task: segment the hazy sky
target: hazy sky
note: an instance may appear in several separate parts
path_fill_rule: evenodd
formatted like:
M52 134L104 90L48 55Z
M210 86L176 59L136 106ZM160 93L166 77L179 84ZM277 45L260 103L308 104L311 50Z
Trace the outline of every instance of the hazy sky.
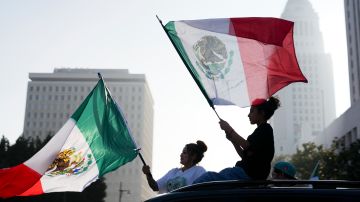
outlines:
M217 118L186 69L154 15L160 16L164 23L173 20L238 17L280 17L287 0L224 0L220 1L206 0L183 0L179 1L167 0L61 0L0 0L0 72L2 77L0 81L0 135L4 135L13 143L22 132L24 117L26 92L29 72L53 72L54 67L85 68L108 68L129 69L130 73L145 74L151 90L155 104L154 127L153 172L155 178L161 177L168 169L179 166L181 150L185 144L200 139L206 142L209 148L200 164L209 170L218 170L232 165L239 159L230 142L228 142L219 127ZM325 51L331 54L334 68L336 104L337 115L341 114L349 105L348 75L347 64L343 0L310 0L320 19L320 29L324 36ZM255 127L249 125L247 116L248 110L235 107L220 107L217 112L223 119L228 120L235 129L246 137Z

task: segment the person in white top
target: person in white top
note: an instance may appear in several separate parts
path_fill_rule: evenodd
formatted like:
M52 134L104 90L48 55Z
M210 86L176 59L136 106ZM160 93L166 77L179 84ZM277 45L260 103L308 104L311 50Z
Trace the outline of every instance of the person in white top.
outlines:
M159 193L166 193L184 186L191 185L195 179L207 171L203 167L196 165L201 161L204 156L204 152L206 152L207 148L206 144L202 141L198 140L196 143L192 143L186 144L180 156L180 162L183 166L180 168L174 168L167 172L163 177L156 181L153 178L150 171L150 167L148 165L144 165L142 169L143 173L146 175L148 183L150 187L154 191L159 191Z

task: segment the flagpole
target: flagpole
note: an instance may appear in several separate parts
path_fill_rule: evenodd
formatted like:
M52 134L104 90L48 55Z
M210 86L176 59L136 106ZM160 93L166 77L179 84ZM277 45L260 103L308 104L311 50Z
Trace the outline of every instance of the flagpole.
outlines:
M193 78L193 79L196 83L204 96L206 99L211 108L212 108L219 119L219 120L221 119L216 111L214 106L212 102L208 96L205 91L201 86L199 82L194 75L188 66L184 58L180 53L180 52L175 45L174 41L173 41L162 22L156 14L156 17L172 44L175 49L180 57L182 61L188 70L190 74Z
M144 166L148 166L147 165L142 155L142 154L138 151L142 149L140 148L136 149L138 152L138 154ZM148 174L151 178L152 176L152 174L150 170L150 173Z
M141 153L139 152L140 148L137 149L137 150L140 158L143 164L143 165L147 165Z
M100 72L97 73L100 80L101 78L103 81L103 78Z

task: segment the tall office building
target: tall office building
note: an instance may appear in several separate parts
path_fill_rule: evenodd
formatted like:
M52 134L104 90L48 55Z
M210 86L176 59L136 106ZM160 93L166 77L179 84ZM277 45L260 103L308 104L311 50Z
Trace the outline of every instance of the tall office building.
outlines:
M52 135L60 129L60 128L87 96L99 79L97 73L101 73L113 97L122 109L137 144L142 149L141 152L147 163L151 165L152 161L153 129L153 100L144 74L129 74L128 70L102 69L71 69L62 68L55 69L53 73L29 73L30 80L28 84L26 108L23 137L33 137L38 136L44 139L48 134ZM105 175L105 182L107 186L105 202L124 201L143 201L153 195L141 170L142 166L142 162L138 158L121 167L115 171Z
M348 109L329 126L324 131L321 136L316 139L316 143L324 145L326 147L330 147L332 143L335 138L339 141L347 148L354 142L360 139L360 135L359 131L360 125L359 119L360 121L360 1L356 0L345 0L344 3L345 19L347 38L348 58L349 80L350 93L351 105L349 109Z
M346 28L347 37L348 57L349 73L350 91L351 105L360 100L360 1L354 0L345 0L344 3L345 12Z
M326 126L335 118L335 103L333 82L332 63L330 55L326 54L324 50L322 35L319 29L319 21L317 13L313 10L312 6L308 0L288 0L282 15L282 18L295 22L294 35L296 53L299 64L304 74L308 80L308 83L295 83L281 90L278 94L282 105L271 120L274 128L276 154L292 154L305 142L313 141L317 135L321 133Z

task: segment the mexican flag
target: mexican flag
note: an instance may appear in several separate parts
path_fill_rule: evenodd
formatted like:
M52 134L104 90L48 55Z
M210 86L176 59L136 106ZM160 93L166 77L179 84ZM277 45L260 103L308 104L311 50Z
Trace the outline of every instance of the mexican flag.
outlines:
M196 20L170 21L164 28L183 61L186 66L211 106L216 105L237 105L241 107L249 106L255 99L266 99L282 88L293 82L308 82L301 71L296 58L293 37L293 22L275 18L268 18L252 17L250 18L231 18Z
M101 78L97 84L84 101L71 117L55 135L41 150L28 160L22 164L10 168L0 169L0 198L6 198L14 196L23 196L36 195L51 192L63 192L67 191L80 192L100 177L133 160L138 154L137 147L131 135L125 119L121 111L118 106L112 98L109 91L106 87L104 82Z
M316 161L318 162L316 163L314 168L310 176L309 180L315 180L313 181L319 180L319 165L320 161Z

